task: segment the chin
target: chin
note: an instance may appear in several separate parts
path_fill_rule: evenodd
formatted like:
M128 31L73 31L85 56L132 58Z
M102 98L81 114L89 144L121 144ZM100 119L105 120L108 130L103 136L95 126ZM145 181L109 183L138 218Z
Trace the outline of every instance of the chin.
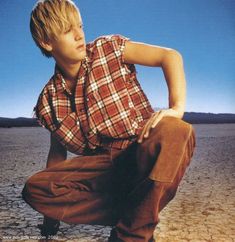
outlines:
M81 61L84 60L85 56L86 58L86 54L83 55L79 54L81 55L77 56L70 60L74 63L76 63Z
M79 57L81 61L82 60L86 57L86 51L82 51L84 52L80 53Z

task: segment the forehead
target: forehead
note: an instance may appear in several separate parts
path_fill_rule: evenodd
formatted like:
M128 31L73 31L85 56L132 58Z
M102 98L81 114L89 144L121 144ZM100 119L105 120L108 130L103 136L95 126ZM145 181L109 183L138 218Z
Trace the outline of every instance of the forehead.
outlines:
M82 21L81 15L78 9L77 11L75 11L69 14L67 14L67 18L68 22L73 23L81 23Z
M68 6L62 8L60 5L57 9L58 11L51 12L53 16L49 16L49 21L47 21L48 27L49 25L50 33L51 33L49 38L52 39L58 39L61 33L66 32L70 27L74 25L75 26L79 24L82 24L82 20L80 12L78 8L74 5L66 5Z

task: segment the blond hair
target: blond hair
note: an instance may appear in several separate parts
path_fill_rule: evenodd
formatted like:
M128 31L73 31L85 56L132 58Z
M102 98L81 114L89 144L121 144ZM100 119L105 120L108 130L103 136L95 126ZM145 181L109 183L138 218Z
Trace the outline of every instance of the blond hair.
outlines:
M31 13L30 24L30 30L33 38L36 44L40 49L43 54L48 57L51 57L51 53L44 49L41 45L42 42L46 43L51 40L57 38L61 33L65 32L78 22L80 15L79 9L76 6L71 0L39 0L34 7Z

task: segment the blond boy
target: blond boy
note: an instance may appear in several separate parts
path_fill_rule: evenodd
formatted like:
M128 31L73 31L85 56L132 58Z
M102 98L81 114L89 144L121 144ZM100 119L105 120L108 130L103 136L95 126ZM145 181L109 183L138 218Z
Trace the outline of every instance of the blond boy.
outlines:
M45 0L38 1L32 12L30 26L33 38L37 45L45 56L54 58L56 63L55 72L40 94L35 110L40 123L51 132L51 143L47 163L47 168L29 178L23 190L23 198L35 209L44 215L44 224L40 227L41 234L47 236L55 234L59 228L59 221L77 224L81 223L110 225L114 226L108 241L154 241L153 234L155 227L158 222L158 214L175 195L177 188L192 155L195 144L194 132L192 126L181 120L184 113L185 103L185 81L182 57L176 50L134 42L120 35L103 36L86 45L80 12L73 2L69 0ZM162 67L169 91L169 109L154 112L137 79L134 64ZM67 159L67 150L79 155L71 159Z

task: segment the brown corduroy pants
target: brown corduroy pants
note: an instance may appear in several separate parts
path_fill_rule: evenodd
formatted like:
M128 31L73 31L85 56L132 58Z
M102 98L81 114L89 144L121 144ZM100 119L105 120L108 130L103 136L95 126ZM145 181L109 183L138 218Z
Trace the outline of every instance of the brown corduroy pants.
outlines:
M151 130L150 136L141 144L134 143L125 150L104 149L92 155L86 156L79 156L65 161L37 173L28 179L22 192L24 200L39 212L49 217L72 224L90 224L111 225L115 226L112 231L110 241L141 242L148 242L152 237L155 227L158 222L158 214L174 196L187 167L192 156L195 145L195 136L194 131L191 125L179 119L171 117L164 117L155 128Z

